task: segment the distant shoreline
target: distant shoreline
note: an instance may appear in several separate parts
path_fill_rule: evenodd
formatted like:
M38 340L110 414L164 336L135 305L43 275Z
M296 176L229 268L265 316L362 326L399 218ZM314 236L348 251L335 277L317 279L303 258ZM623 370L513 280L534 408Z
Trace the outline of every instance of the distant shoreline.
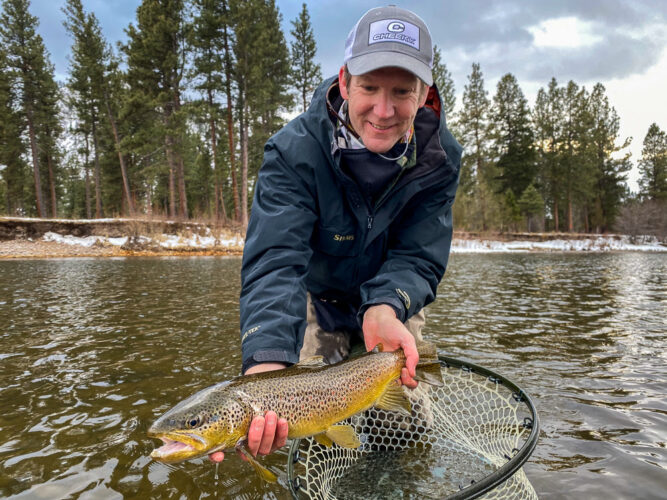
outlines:
M201 222L185 222L143 219L101 219L79 220L16 218L0 217L0 259L23 259L97 257L201 256L241 256L243 251L244 236L239 228ZM667 245L650 236L632 237L625 235L604 235L573 233L476 233L455 231L451 253L559 252L586 252L631 251L667 252Z

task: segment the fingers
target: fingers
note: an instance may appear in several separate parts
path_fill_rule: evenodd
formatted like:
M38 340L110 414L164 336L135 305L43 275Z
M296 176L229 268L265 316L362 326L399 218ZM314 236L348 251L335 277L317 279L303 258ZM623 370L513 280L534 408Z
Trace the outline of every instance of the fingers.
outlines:
M289 429L288 428L288 423L286 419L280 418L278 421L276 436L274 443L274 447L272 451L278 448L285 446L287 441L288 433Z
M288 424L285 418L278 419L277 415L274 411L269 411L263 416L257 416L252 420L248 434L247 443L248 449L253 456L259 455L266 455L285 445L288 437Z
M218 463L223 461L224 457L224 453L220 451L218 451L213 453L209 454L209 459L213 462Z
M418 382L411 377L406 367L403 367L401 373L401 380L402 384L411 389L417 388Z
M256 456L259 450L263 436L264 432L265 420L264 416L255 416L252 421L248 433L247 443L247 447L250 453L254 456Z
M416 373L416 367L418 363L419 359L419 355L416 346L415 340L413 336L409 333L404 336L402 341L401 341L400 345L404 352L406 357L406 367L410 376L414 377Z
M268 454L272 451L272 447L276 433L277 417L276 413L272 411L268 411L265 415L264 422L264 428L260 443L258 450L258 454L264 455Z

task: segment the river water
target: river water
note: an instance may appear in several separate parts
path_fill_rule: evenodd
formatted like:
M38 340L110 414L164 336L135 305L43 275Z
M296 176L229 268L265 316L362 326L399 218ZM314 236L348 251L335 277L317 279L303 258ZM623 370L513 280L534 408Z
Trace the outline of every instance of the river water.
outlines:
M146 429L157 416L196 390L236 375L239 369L238 306L240 258L191 258L23 260L0 263L0 496L15 498L287 498L285 486L260 483L249 466L232 454L218 467L203 458L170 466L151 461L148 455L156 443L145 436ZM667 482L667 254L607 253L603 254L531 254L453 255L437 301L428 308L426 337L436 340L442 353L490 368L514 381L534 398L543 426L538 446L524 469L540 498L666 498ZM282 452L264 461L279 467L287 456Z

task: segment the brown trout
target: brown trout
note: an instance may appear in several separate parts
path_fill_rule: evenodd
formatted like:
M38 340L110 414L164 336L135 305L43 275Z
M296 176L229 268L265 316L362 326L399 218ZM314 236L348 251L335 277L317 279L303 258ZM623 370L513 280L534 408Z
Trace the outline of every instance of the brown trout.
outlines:
M286 369L238 377L201 390L165 413L148 430L148 437L161 439L165 444L152 452L150 457L161 462L172 463L232 448L244 455L262 478L268 481L276 481L276 476L260 464L250 455L245 443L251 420L271 410L287 420L289 428L288 438L302 438L312 436L323 445L330 446L334 443L342 447L357 448L361 444L352 426L335 424L371 407L410 414L411 406L404 393L399 378L406 359L403 351L383 352L381 346L378 350L332 365L325 365L321 356L310 358ZM435 346L425 342L417 344L420 359L414 379L433 385L442 385L443 382Z

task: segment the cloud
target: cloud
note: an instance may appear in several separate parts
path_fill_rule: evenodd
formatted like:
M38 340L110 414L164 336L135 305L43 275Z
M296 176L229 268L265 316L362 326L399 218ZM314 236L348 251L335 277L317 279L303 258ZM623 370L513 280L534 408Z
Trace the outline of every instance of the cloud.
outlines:
M479 62L492 77L511 71L521 80L546 82L552 75L564 79L596 81L642 73L657 63L667 42L667 2L629 1L612 0L590 1L533 2L513 0L490 4L479 0L473 0L464 5L455 4L447 16L433 15L433 19L442 19L443 29L431 29L449 67L455 72L463 67L468 74L472 62Z

